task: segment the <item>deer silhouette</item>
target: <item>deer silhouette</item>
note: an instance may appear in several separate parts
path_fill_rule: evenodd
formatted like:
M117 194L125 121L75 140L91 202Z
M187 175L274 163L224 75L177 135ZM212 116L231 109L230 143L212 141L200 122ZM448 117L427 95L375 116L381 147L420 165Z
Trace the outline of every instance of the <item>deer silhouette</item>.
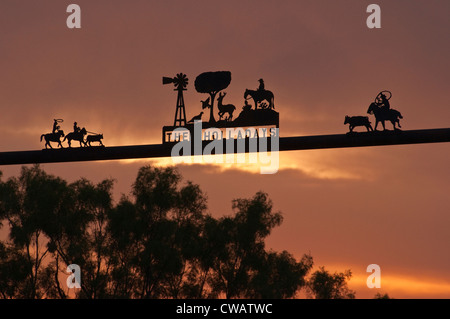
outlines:
M219 93L218 102L219 116L221 120L225 113L228 113L228 118L226 118L226 121L228 121L232 120L233 116L233 113L236 108L234 105L230 104L223 105L223 98L225 97L226 93Z

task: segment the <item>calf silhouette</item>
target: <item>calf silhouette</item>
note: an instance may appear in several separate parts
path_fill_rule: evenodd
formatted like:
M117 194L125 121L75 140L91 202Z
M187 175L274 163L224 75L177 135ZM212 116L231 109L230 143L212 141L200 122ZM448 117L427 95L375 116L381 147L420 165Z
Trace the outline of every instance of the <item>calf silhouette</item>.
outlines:
M88 135L86 139L86 143L90 146L91 146L91 142L99 142L100 146L104 146L102 142L103 136L103 134L97 134L95 135Z
M355 116L349 117L351 116L346 116L345 119L344 124L349 124L349 132L353 132L353 129L358 126L365 126L368 132L369 131L373 131L373 129L370 122L368 117L366 116Z

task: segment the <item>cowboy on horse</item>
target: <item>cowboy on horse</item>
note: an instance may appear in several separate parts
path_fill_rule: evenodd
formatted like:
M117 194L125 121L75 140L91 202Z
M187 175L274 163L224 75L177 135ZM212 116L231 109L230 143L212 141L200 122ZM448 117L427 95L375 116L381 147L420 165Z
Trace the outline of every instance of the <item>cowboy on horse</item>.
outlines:
M246 89L245 93L244 94L244 99L248 100L248 99L252 98L254 100L255 104L255 109L258 109L258 104L262 109L267 107L273 110L274 106L274 96L272 92L268 90L265 89L265 87L263 79L259 79L260 84L257 90L252 90ZM264 100L270 103L269 104L268 107L267 104L261 104ZM266 105L266 107L263 107L263 105Z
M74 122L73 128L73 132L67 134L64 139L63 142L67 139L69 147L71 147L71 141L74 140L79 141L80 145L81 148L83 145L86 146L86 141L84 141L84 137L87 133L86 129L84 128L80 129L80 127L78 127L77 122Z
M392 96L392 93L389 91L381 91L377 96L374 102L371 103L367 111L370 114L374 114L376 121L375 125L374 130L376 130L379 122L381 122L384 130L385 130L385 121L390 121L395 129L393 130L398 130L396 123L400 129L400 121L403 117L399 111L390 108L389 100Z
M78 133L80 132L80 127L77 126L77 122L74 122L73 129L73 133L77 134Z
M57 133L58 131L59 129L60 131L60 126L58 124L64 121L61 119L54 119L53 127L52 129L52 133Z
M258 88L258 91L261 92L265 91L265 87L264 80L262 79L257 80L261 83L260 84Z
M386 92L382 91L384 92L380 92L375 101L375 102L379 107L385 111L387 111L390 109L390 105L389 100L387 97Z
M43 134L42 134L40 138L41 142L44 138L46 142L45 144L45 148L49 147L52 148L50 142L54 142L58 143L58 146L62 148L61 140L60 139L65 136L63 130L60 129L59 123L63 122L63 120L61 119L54 119L54 121L51 133Z

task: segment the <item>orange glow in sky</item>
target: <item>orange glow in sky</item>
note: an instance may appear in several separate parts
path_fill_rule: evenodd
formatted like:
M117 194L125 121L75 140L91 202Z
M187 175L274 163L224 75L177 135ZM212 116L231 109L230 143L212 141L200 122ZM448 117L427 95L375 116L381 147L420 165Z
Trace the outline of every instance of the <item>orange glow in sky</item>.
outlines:
M173 125L177 95L172 86L162 85L161 78L183 72L190 78L185 96L187 119L198 114L207 95L196 92L194 86L195 77L205 71L229 70L233 75L224 100L242 110L244 89L257 89L260 77L275 96L275 110L280 113L280 136L343 134L349 130L344 121L345 115L367 115L367 108L380 90L392 90L391 107L403 112L402 127L406 130L450 127L449 60L450 1L377 1L382 10L382 29L367 29L366 1L301 1L297 0L269 1L146 1L76 0L82 9L82 29L67 29L67 2L50 0L30 1L2 0L0 4L0 149L4 151L43 149L38 136L51 130L54 118L63 118L62 128L69 133L75 120L89 131L103 133L105 146L160 144L163 125ZM184 178L198 184L207 193L210 213L215 216L231 215L231 199L249 197L262 190L268 193L276 210L283 212L284 222L269 236L268 245L276 251L286 250L299 257L310 251L316 266L324 265L329 271L352 269L354 276L349 284L359 298L370 298L378 292L365 286L367 264L380 264L382 272L382 291L395 298L450 298L450 200L448 194L450 186L450 144L436 144L280 152L277 174L260 174L259 166L247 164L176 164ZM166 159L54 164L41 165L46 171L71 181L83 177L96 181L112 177L116 179L115 198L128 193L139 167L147 164L174 165L171 158ZM20 166L0 167L4 179L18 174Z

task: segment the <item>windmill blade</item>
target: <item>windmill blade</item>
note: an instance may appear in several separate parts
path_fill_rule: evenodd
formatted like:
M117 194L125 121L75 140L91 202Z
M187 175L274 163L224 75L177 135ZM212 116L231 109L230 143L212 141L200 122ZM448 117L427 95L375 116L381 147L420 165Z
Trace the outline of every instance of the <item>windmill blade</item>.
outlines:
M178 73L174 79L174 83L176 87L186 88L186 87L188 83L188 79L186 75L182 73Z

